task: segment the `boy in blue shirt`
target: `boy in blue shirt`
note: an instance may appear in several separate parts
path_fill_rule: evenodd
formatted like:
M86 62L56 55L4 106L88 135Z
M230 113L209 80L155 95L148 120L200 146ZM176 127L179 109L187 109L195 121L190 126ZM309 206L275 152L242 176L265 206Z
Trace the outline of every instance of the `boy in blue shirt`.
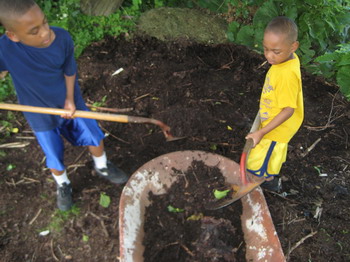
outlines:
M88 110L81 95L77 78L77 66L74 57L74 44L68 32L63 29L49 26L46 18L39 6L32 0L0 0L0 22L6 30L6 34L0 37L0 72L8 71L12 77L19 103L25 105L68 109L70 113L60 116L32 113L23 113L26 119L33 130L46 157L46 164L50 170L57 184L57 205L60 210L69 210L73 204L71 195L72 188L63 163L64 146L61 136L65 137L71 144L88 147L94 161L94 167L98 175L116 184L123 184L128 180L128 176L121 170L108 161L104 149L103 139L104 135L94 119L73 118L75 110Z

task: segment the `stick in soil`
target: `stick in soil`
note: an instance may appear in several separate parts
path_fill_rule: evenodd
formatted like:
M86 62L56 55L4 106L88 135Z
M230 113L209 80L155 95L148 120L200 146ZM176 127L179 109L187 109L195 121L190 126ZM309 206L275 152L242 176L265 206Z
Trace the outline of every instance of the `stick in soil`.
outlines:
M98 110L104 111L117 113L124 112L129 112L133 110L133 108L110 108L95 106L91 104L87 104L85 105L91 108L94 108Z
M172 242L174 243L170 243L166 245L155 254L154 257L156 257L159 252L165 249L170 246L177 245L178 245L183 248L186 252L187 253L192 257L195 255L184 245L178 242Z
M51 239L50 248L51 246L51 252L54 259L54 260L59 261L59 260L55 254L54 252L53 243L53 239Z
M290 249L287 255L287 260L288 262L291 253L298 247L307 239L314 236L314 235L318 233L316 230L315 232L311 232L311 233L304 237L300 240L291 248Z
M302 152L301 156L304 157L315 148L315 147L321 140L321 138L318 138L311 146L307 148L307 149L303 154Z
M37 219L40 214L42 210L41 208L40 208L36 215L34 217L29 223L29 225L32 225L36 219Z

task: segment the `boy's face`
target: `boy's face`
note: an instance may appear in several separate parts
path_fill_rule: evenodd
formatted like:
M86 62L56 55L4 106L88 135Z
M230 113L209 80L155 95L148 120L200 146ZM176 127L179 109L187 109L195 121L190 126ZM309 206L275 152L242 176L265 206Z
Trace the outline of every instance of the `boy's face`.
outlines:
M270 64L272 65L276 65L287 61L293 58L293 54L297 49L299 45L300 44L296 41L292 42L292 43L287 39L287 35L283 34L277 34L273 32L267 31L264 35L263 45L264 47L264 53L265 57Z
M54 33L50 29L47 21L45 16L41 10L37 5L35 5L30 9L23 15L13 19L11 24L11 28L6 32L7 36L14 42L20 42L29 46L40 48L48 47L54 39Z

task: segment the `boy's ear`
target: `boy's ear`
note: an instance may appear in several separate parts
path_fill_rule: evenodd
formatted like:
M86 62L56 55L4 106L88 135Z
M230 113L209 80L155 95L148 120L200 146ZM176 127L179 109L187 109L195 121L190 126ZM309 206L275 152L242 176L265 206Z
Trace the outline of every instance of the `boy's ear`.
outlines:
M17 37L15 33L11 31L7 31L5 32L7 36L10 40L11 40L15 42L19 42L20 41Z
M299 47L299 41L294 41L292 44L292 51L295 52Z

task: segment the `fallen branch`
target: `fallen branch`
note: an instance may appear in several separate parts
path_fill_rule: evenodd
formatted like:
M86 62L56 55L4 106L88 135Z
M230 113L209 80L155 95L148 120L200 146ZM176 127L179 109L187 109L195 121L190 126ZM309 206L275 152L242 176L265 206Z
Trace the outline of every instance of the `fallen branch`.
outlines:
M147 93L147 94L142 95L134 99L135 102L141 99L151 95L151 93Z
M258 66L258 70L259 69L264 66L267 62L268 61L264 61L261 65Z
M40 208L36 215L34 217L29 223L29 225L32 225L36 219L37 219L40 214L42 210L41 208Z
M55 254L54 252L53 243L53 238L51 241L50 247L51 245L51 252L54 259L54 260L59 261L59 260Z
M92 104L88 104L87 102L86 107L87 105L90 109L91 108L103 111L118 113L125 112L129 112L133 110L133 108L110 108L95 106Z
M31 140L35 140L36 138L32 136L16 136L16 139L24 139Z
M111 136L119 141L120 141L126 144L130 144L130 143L112 134L106 129L101 125L100 124L101 129L105 132L109 134Z
M14 143L8 143L2 144L1 143L0 148L22 148L27 146L31 143L29 142L12 142Z
M31 179L33 178L23 177L23 179L28 181L30 181L25 184L32 183L40 183L40 181L39 180Z
M311 233L300 240L288 251L287 256L287 262L289 259L289 257L292 252L298 247L307 239L314 236L314 235L318 233L316 230L315 232L311 232Z
M337 112L333 114L334 106L334 101L339 91L339 89L335 95L334 95L332 100L330 114L329 112L327 123L323 126L314 127L305 125L306 128L313 131L322 131L330 127L334 127L335 126L331 123L338 119L346 115L344 114L342 114L338 116L335 116Z
M104 223L104 220L102 218L90 211L89 214L98 220L99 220L102 227L102 230L107 238L109 238L109 234Z
M321 140L321 138L319 138L308 148L307 149L304 153L301 154L302 157L304 157L315 148L315 147Z

